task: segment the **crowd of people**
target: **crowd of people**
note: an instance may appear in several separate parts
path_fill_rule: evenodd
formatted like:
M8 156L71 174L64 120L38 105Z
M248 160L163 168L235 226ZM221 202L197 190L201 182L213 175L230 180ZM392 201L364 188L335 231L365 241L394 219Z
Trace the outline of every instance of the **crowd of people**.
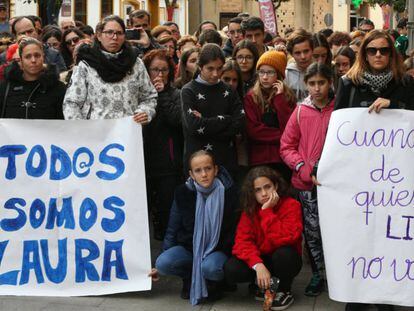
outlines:
M219 299L225 291L236 289L237 283L249 283L249 288L257 300L262 300L274 277L280 281L270 310L284 310L293 303L292 285L302 266L302 247L308 255L313 274L304 294L308 296L318 296L325 288L325 265L318 217L317 170L331 114L338 108L367 107L370 114L385 108L412 109L414 104L414 56L407 56L407 20L400 20L396 31L376 30L371 20L363 20L357 29L351 33L325 30L312 34L303 29L286 29L283 35L274 36L266 32L262 19L244 13L230 20L223 31L218 31L214 21L202 21L194 35L181 35L178 24L170 22L151 28L150 14L143 10L132 11L127 24L118 16L107 16L94 28L69 20L62 21L59 25L42 25L41 19L35 16L23 16L10 19L10 28L1 33L0 100L1 118L46 119L108 119L131 117L143 127L148 203L154 238L163 241L162 249L149 276L156 280L162 275L175 275L183 280L181 296L195 305L208 299ZM364 310L366 305L349 302L345 310ZM378 310L394 310L390 305L377 305Z

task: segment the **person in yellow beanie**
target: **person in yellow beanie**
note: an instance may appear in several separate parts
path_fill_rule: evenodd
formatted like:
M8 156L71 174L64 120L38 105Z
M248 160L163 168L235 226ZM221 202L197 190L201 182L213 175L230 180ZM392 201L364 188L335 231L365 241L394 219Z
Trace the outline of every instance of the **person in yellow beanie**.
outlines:
M272 50L264 53L259 59L256 66L256 70L258 78L254 86L245 97L244 106L246 117L246 126L249 149L249 164L253 166L260 165L267 165L279 171L286 180L290 182L291 171L283 162L280 156L279 148L280 144L280 139L291 114L295 108L296 102L294 94L290 88L283 82L287 63L286 55L282 52Z

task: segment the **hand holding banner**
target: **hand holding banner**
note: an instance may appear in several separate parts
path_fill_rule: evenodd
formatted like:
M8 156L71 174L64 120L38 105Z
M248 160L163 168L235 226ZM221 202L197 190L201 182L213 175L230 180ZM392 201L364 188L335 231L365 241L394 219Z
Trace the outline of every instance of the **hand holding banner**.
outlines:
M405 110L385 110L378 114L368 114L367 109L355 108L335 111L332 115L326 140L318 171L318 179L322 185L318 189L319 213L329 288L329 294L332 299L345 302L359 302L414 306L414 221L414 173L412 166L414 155L414 112Z
M0 228L1 232L0 249L0 295L28 295L61 296L100 295L119 292L151 289L151 280L147 275L151 268L146 197L145 177L141 129L131 118L114 120L60 121L26 120L0 120Z

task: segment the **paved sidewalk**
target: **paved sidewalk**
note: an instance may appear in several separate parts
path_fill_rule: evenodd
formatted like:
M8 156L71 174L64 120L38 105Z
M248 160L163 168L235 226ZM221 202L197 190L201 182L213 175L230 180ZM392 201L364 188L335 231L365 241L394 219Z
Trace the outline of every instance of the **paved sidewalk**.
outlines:
M227 293L223 299L212 304L206 304L194 307L191 307L188 301L182 300L179 296L181 286L181 282L178 278L166 277L154 284L152 291L92 297L51 298L49 297L15 297L9 296L0 298L0 311L185 311L189 310L194 311L261 311L261 303L254 301L253 297L248 295L247 284L240 284L236 293ZM310 298L303 295L304 288L309 280L311 274L309 265L305 264L300 274L295 280L293 287L295 302L288 310L291 311L344 311L344 304L330 300L326 292L316 298ZM152 241L152 248L153 258L158 254L158 250L160 246L160 242ZM414 310L414 308L397 308L396 311L403 311Z

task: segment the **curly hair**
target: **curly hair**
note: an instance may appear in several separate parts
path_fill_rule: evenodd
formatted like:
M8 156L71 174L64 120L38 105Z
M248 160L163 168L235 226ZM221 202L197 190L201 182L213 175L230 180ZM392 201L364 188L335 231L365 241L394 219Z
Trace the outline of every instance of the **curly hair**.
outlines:
M254 182L257 178L264 177L268 178L277 188L277 192L280 197L289 196L289 189L288 185L281 176L278 172L271 168L266 166L259 166L250 170L247 175L243 183L241 191L241 198L240 196L242 210L249 216L253 216L258 208L258 204L256 199L254 186Z
M171 57L169 56L168 55L166 50L162 49L154 49L145 54L145 55L142 60L146 68L148 73L149 73L149 69L151 64L154 59L159 59L165 61L168 65L168 80L171 84L174 80L174 76L175 66L173 61Z

